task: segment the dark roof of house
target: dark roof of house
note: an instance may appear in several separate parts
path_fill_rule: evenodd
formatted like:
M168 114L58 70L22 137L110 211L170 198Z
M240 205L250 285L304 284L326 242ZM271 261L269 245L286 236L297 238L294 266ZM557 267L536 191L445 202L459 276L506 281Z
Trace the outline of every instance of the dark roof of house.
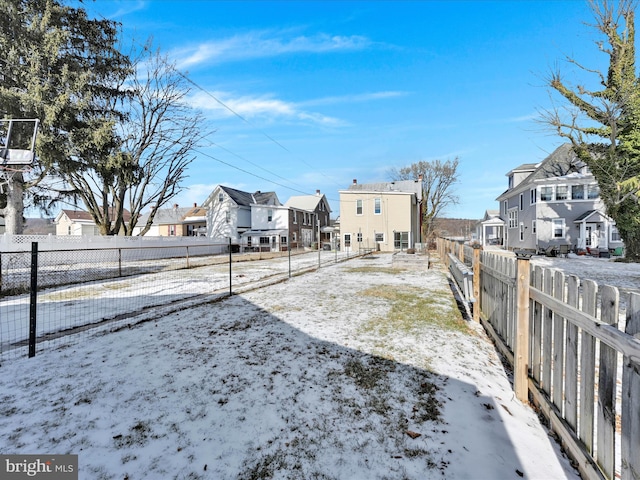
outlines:
M574 173L579 173L581 169L584 165L584 161L579 160L573 149L571 144L567 143L560 146L542 161L538 165L533 172L515 187L504 191L497 199L499 200L509 193L519 191L526 187L530 186L535 181L549 178L562 177Z
M249 206L252 204L258 204L265 205L269 203L269 201L274 200L276 205L280 205L275 192L262 192L258 191L253 194L228 187L220 185L220 187L238 206Z

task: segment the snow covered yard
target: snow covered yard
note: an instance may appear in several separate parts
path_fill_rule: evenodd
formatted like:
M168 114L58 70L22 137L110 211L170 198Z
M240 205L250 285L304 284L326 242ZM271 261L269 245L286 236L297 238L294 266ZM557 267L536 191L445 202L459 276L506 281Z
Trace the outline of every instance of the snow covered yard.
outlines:
M41 353L33 359L16 359L0 366L0 440L4 454L78 453L81 479L242 479L285 478L290 479L579 478L533 412L514 398L507 374L482 330L460 318L443 270L392 269L392 255L377 255L323 268L275 285L200 306L113 333L96 333L88 342Z

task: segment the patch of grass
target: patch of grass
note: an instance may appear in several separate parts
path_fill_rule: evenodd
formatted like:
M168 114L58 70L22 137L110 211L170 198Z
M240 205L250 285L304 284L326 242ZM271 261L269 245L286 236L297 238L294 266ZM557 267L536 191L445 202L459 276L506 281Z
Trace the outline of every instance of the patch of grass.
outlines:
M285 457L285 453L281 450L278 450L273 453L265 455L254 464L248 467L245 471L241 472L238 478L244 480L252 480L269 479L274 478L275 473L288 467Z
M99 296L107 290L118 290L131 287L130 282L119 282L117 283L109 283L101 284L100 286L54 292L39 295L39 299L43 301L63 301L76 300L86 298L94 298Z
M377 273L394 274L399 274L405 272L405 269L387 267L365 266L355 267L344 270L348 273Z
M442 290L426 292L418 287L403 287L382 285L369 288L361 292L363 295L385 300L389 302L391 306L390 310L385 318L372 319L363 326L364 329L374 331L379 334L384 335L396 332L409 332L427 326L432 326L447 330L465 333L469 332L468 326L459 311L454 298L449 291Z

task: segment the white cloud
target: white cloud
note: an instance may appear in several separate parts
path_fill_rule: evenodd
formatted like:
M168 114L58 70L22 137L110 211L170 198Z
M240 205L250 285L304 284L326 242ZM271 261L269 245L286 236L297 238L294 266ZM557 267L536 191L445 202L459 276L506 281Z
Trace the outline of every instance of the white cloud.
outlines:
M270 57L293 53L317 53L360 50L372 44L366 37L358 36L343 36L320 34L309 36L301 35L291 38L287 38L288 32L256 31L215 41L211 41L174 51L172 56L178 59L178 67L182 69L205 63L221 63L231 61Z
M320 113L306 111L300 108L299 104L283 101L268 95L256 96L242 96L234 97L231 93L215 91L210 93L198 92L191 97L189 102L193 107L209 113L212 117L223 118L238 115L246 119L259 118L272 120L278 118L287 120L298 120L321 125L333 126L344 125L344 122L339 119L327 116Z

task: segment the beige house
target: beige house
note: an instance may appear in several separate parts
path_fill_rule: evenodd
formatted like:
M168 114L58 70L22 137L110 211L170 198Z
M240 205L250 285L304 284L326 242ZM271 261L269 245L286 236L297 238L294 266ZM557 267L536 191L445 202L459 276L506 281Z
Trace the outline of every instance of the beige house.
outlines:
M207 212L205 208L201 207L194 203L192 207L180 207L176 204L169 208L156 209L151 227L145 235L146 237L157 236L204 236L206 233L206 220ZM151 213L152 212L142 215L133 231L134 235L139 235L145 226Z
M422 179L416 180L366 184L358 184L355 178L352 185L346 190L340 190L340 222L341 250L346 251L360 252L364 250L396 251L415 247L415 243L421 243L421 223Z
M90 213L82 210L68 210L64 209L59 212L54 221L56 230L56 235L62 236L69 235L100 235L99 229L95 223ZM130 212L125 209L123 213L123 217L125 221L129 221L130 217Z

